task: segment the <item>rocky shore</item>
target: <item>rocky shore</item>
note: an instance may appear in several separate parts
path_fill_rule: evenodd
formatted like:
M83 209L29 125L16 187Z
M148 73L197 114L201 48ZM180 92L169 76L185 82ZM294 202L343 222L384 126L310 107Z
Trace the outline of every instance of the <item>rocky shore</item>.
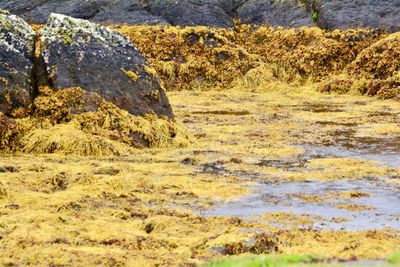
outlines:
M109 24L148 25L208 26L217 27L232 27L235 21L239 20L243 23L270 26L294 27L307 26L318 26L325 29L344 29L360 27L372 28L392 32L398 31L400 27L400 2L396 0L387 0L383 1L365 0L358 1L350 0L221 0L138 0L91 0L87 1L75 0L34 0L5 0L0 2L0 7L20 16L32 23L45 23L52 12Z

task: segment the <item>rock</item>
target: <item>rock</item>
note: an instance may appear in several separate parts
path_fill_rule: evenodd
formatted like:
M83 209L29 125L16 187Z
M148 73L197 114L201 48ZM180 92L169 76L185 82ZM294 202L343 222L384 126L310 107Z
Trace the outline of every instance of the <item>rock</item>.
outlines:
M4 11L0 10L0 111L7 115L11 115L21 109L26 109L31 103L30 97L32 81L33 61L35 41L35 33L29 25L24 21L16 16Z
M215 0L216 2L215 4L221 7L230 17L235 18L237 17L237 12L239 8L240 7L248 1L249 0Z
M245 253L260 254L266 254L275 253L279 251L280 241L276 236L266 233L262 232L263 233L258 233L249 239L225 244L224 247L218 249L224 254L227 255L237 255Z
M8 0L2 0L0 4L0 8L3 8L15 14L21 15L26 20L33 23L46 23L48 16L53 12L66 14L72 16L84 19L88 19L92 17L97 13L107 8L113 1L107 0L91 0L87 1L75 0Z
M298 4L291 1L280 1L268 0L249 0L242 4L236 11L238 18L245 24L251 24L275 26L291 27L310 26L314 26L316 25L311 17L311 14L303 7Z
M104 8L99 12L91 19L94 21L98 21L103 23L112 24L117 24L140 25L171 25L163 17L151 14L144 10L143 5L137 1L133 1L119 0L120 1L115 1L113 5L108 6Z
M126 23L131 25L142 24L156 24L188 26L200 25L224 27L228 26L232 26L232 20L219 5L216 5L216 0L206 1L180 0L182 1L162 0L94 0L85 1L77 0L10 0L0 1L0 7L20 15L28 21L36 23L45 23L48 16L52 13L59 13L78 18L87 19L113 24L121 24Z
M387 0L383 1L369 0L361 0L357 1L353 0L323 0L318 11L320 23L319 23L321 27L328 29L335 29L337 28L344 29L360 27L364 27L394 32L400 30L400 1L396 0Z
M369 79L379 79L381 80L392 79L397 82L400 82L400 31L389 35L361 51L353 62L347 68L350 76L354 76L363 77Z
M88 1L74 0L38 0L34 1L28 0L5 0L5 2L0 3L0 7L11 11L22 16L27 20L33 23L46 23L48 16L52 13L58 13L63 14L77 18L86 19L91 19L94 21L99 21L111 24L168 24L163 18L154 16L145 11L141 2L133 0L92 0Z
M160 84L155 72L148 64L146 60L129 40L121 34L105 27L87 21L58 14L51 14L48 23L41 31L42 53L53 88L57 90L75 87L79 87L90 93L96 93L107 100L135 115L143 115L147 113L153 113L173 118L172 110L165 93Z
M287 27L312 26L316 25L311 15L315 12L314 18L319 26L329 29L340 28L344 29L358 27L368 27L392 32L400 30L400 2L396 0L377 1L373 0L284 0L178 0L88 0L84 1L80 0L1 0L0 7L20 16L30 22L45 23L50 13L59 13L78 18L87 19L112 24L121 24L125 23L130 25L145 24L155 24L188 26L199 25L223 27L232 27L232 18L239 18L245 23Z
M153 0L143 7L149 13L163 18L172 25L185 26L194 26L198 25L216 27L229 27L233 26L232 19L216 1L199 1L183 0L179 1L173 0L163 0L155 1Z

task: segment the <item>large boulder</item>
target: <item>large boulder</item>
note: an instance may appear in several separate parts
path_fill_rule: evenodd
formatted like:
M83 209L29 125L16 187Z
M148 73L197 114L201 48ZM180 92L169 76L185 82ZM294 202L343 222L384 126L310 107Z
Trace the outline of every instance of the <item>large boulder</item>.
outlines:
M97 13L103 10L114 1L110 0L90 0L86 1L78 0L2 0L0 3L0 8L6 9L15 14L21 15L26 20L33 23L46 23L48 16L53 12L65 14L84 19L88 19L92 17Z
M310 13L305 5L302 6L294 1L258 0L250 0L245 2L239 6L236 12L237 17L241 19L242 23L247 24L252 24L273 26L292 27L311 26L315 26L315 23Z
M142 1L130 0L91 0L87 1L77 0L4 0L0 2L0 7L20 15L29 22L36 23L46 23L48 16L52 13L58 13L63 14L77 18L86 19L91 19L94 21L99 21L111 24L160 24L168 24L162 17L158 17L148 13L144 8Z
M329 29L335 29L337 28L344 29L360 27L364 27L383 30L393 32L400 30L400 1L396 0L387 0L383 1L369 0L353 1L355 0L322 0L318 12L321 27Z
M31 102L31 98L33 61L35 41L35 33L29 25L24 21L16 16L4 11L0 10L0 111L7 115L17 115L18 111L27 108Z
M148 65L147 61L130 41L120 33L111 30L103 26L79 19L75 19L64 15L56 14L51 14L47 24L41 31L42 55L45 62L51 86L56 90L75 87L79 87L89 92L97 94L121 108L135 115L142 115L148 113L153 113L173 118L173 113L165 92L161 86L154 70Z
M224 27L232 26L232 20L218 4L216 4L218 0L204 0L200 1L188 0L174 1L176 0L89 0L85 1L79 0L1 0L0 7L20 15L28 21L36 23L45 23L49 15L54 12L78 18L89 19L110 24L121 24L125 23L130 25L155 24L189 26L200 25Z

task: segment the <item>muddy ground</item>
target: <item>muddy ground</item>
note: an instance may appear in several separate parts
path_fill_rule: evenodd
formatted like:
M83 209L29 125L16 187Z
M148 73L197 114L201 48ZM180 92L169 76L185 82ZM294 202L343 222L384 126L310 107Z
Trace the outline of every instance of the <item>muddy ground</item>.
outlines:
M313 84L300 86L275 85L273 92L266 90L223 90L169 92L169 97L178 120L183 122L196 137L196 142L187 148L158 150L152 149L133 150L122 155L110 157L84 157L55 154L48 155L4 154L0 158L0 262L10 266L29 264L59 266L86 265L125 266L171 266L194 265L235 255L276 254L299 254L373 263L400 251L400 116L400 103L368 97L317 93Z

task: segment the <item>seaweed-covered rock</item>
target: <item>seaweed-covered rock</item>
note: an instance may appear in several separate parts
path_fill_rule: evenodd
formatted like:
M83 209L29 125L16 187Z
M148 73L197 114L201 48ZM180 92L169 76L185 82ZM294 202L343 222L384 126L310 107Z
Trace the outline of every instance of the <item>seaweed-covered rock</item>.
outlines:
M354 75L365 77L371 79L388 79L392 78L399 82L400 82L400 33L393 33L371 45L360 52L355 60L348 67L349 72Z
M165 93L160 84L155 72L148 64L146 60L129 40L121 34L99 25L87 21L58 14L51 14L45 28L41 30L42 53L52 85L56 90L74 87L80 87L86 91L96 93L102 97L134 115L143 115L147 113L153 113L173 118L172 110Z
M310 12L308 12L306 6L302 6L296 1L285 1L263 0L250 0L244 2L236 11L238 18L245 24L252 24L276 26L290 27L311 26L316 26L311 16Z
M350 90L373 96L376 95L380 98L385 99L400 99L400 33L393 33L383 38L364 49L358 54L354 61L349 64L345 70L343 77L334 77L324 82L320 88L321 91L337 92L346 93Z
M321 27L329 29L336 29L338 28L343 29L360 27L364 27L389 31L394 32L400 30L400 1L396 0L387 0L383 1L369 0L353 1L355 0L323 0L318 11L318 14Z
M30 94L32 82L32 73L33 65L32 61L34 52L35 34L31 27L24 21L20 18L5 11L0 10L0 111L7 115L17 115L18 110L27 108L30 104Z
M86 92L80 88L71 88L63 90L49 92L47 95L40 95L35 100L35 115L27 119L17 119L18 138L13 138L14 144L12 148L17 151L22 151L28 153L57 153L81 155L116 155L126 152L131 147L141 148L146 147L156 148L175 147L185 147L191 143L192 137L185 127L174 120L152 114L141 116L132 115L109 102L101 98L93 96L95 94ZM95 104L98 108L92 111L86 110L87 104Z
M4 114L0 112L0 150L5 149L3 148L9 147L15 133L14 131L16 128L16 122L12 119L4 115Z

